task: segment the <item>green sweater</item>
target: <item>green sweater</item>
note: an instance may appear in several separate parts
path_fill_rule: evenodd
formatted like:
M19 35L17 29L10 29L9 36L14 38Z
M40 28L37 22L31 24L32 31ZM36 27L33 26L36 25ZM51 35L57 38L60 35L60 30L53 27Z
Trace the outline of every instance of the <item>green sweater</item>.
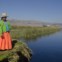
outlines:
M5 25L3 20L0 20L0 36L2 36L2 33L5 32L6 32L6 25ZM11 26L9 21L7 21L9 29L11 29Z

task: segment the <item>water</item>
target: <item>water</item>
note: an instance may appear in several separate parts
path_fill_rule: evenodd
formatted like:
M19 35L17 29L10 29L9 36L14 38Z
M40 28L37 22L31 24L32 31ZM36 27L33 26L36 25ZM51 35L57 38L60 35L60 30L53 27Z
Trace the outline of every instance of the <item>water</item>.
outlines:
M35 40L30 40L28 43L27 41L28 46L32 49L33 53L33 55L31 61L32 62L62 62L62 31L61 31L59 32L58 32L54 34L47 36L38 38Z

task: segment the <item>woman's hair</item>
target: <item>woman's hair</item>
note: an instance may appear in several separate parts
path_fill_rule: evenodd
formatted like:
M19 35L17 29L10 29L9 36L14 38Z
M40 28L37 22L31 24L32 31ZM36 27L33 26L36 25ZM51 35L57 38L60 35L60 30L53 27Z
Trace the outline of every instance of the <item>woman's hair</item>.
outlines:
M4 17L1 17L1 19L2 21ZM3 20L6 21L8 20ZM7 17L6 16L6 18L7 18Z

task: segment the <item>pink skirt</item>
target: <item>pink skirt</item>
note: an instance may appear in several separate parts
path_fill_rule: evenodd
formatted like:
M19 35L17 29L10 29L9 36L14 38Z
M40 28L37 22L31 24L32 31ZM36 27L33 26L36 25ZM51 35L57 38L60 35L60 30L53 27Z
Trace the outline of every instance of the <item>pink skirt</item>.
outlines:
M12 49L12 42L11 37L9 32L5 32L5 34L4 32L2 37L0 37L0 50L7 50Z

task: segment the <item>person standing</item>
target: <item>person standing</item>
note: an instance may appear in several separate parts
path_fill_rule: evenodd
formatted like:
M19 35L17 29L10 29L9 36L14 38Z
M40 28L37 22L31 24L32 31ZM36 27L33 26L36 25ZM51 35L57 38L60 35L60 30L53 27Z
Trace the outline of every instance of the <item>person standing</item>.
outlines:
M12 40L10 34L11 27L10 23L7 19L7 13L2 13L1 19L0 22L0 50L7 50L12 49Z

